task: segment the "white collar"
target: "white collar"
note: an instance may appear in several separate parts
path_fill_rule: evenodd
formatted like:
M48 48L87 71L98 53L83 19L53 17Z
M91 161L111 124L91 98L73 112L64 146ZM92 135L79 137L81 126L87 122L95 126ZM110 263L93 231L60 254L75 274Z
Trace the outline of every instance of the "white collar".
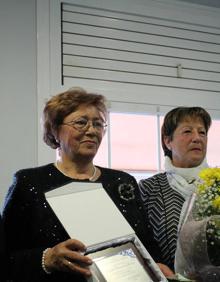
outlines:
M205 158L203 161L199 166L191 168L183 168L175 167L172 163L171 159L170 158L166 156L165 159L165 169L167 174L167 178L170 185L173 189L179 193L186 199L191 196L191 194L195 191L196 187L196 181L199 177L198 175L200 171L204 168L208 167L208 165Z
M178 231L180 229L181 225L187 211L187 206L188 200L195 191L196 189L196 185L199 173L203 168L207 168L209 166L208 165L205 158L202 163L199 166L191 168L181 168L173 166L172 162L170 158L166 156L165 159L165 168L167 175L168 182L172 189L182 195L182 196L185 200L181 211L179 223L178 227Z
M176 174L182 177L189 183L197 179L198 179L198 175L200 171L204 168L207 168L208 166L206 159L206 157L200 165L195 167L189 168L185 168L175 167L172 163L171 159L167 156L165 158L165 171L169 174Z

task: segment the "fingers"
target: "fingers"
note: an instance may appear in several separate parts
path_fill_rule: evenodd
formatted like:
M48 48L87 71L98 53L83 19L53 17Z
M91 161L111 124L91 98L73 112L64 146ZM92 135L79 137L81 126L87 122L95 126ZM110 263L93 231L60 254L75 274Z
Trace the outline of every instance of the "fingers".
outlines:
M167 266L161 263L157 263L157 264L164 275L166 277L170 277L174 276L174 272Z
M85 256L79 252L67 250L65 254L65 257L68 261L76 263L81 265L88 266L92 264L92 260L87 256Z
M87 276L91 275L91 273L88 267L92 264L92 260L88 257L83 255L82 252L84 253L86 248L85 249L85 245L81 242L77 240L73 239L70 239L58 244L52 248L48 250L46 254L45 255L45 264L46 268L50 271L58 270L59 271L72 272L76 272L81 274L85 276Z
M69 272L75 272L85 276L90 276L91 274L91 272L89 268L84 266L83 268L80 264L79 264L66 260L65 263L66 270Z
M74 239L69 239L64 242L64 243L67 248L72 250L74 251L78 251L85 252L86 248L86 247L81 241Z

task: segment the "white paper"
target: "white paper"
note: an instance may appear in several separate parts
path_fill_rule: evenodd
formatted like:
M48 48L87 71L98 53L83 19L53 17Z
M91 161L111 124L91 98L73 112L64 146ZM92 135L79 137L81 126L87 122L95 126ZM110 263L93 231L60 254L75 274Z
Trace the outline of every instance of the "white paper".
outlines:
M72 183L61 187L45 194L48 202L61 222L71 238L77 239L83 242L87 246L89 246L107 241L117 238L124 237L135 233L133 230L105 191L100 183L73 182Z
M154 282L146 272L135 256L131 257L131 256L122 255L118 254L113 256L103 258L99 260L95 261L96 264L100 270L105 279L109 282L114 282L118 281L123 282Z

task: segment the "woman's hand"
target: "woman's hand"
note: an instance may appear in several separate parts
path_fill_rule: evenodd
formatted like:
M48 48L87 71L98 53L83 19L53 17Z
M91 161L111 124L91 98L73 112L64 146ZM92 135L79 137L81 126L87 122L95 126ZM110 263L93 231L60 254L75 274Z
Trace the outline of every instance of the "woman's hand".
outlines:
M47 270L52 272L54 271L75 272L85 276L90 276L91 274L89 267L92 263L92 261L90 258L83 255L81 253L85 251L85 247L83 243L75 239L69 239L65 241L56 245L52 248L48 249L48 250L45 255L44 263Z
M175 275L173 271L167 266L166 265L161 263L157 263L157 264L159 267L161 271L167 279L168 277L170 278Z

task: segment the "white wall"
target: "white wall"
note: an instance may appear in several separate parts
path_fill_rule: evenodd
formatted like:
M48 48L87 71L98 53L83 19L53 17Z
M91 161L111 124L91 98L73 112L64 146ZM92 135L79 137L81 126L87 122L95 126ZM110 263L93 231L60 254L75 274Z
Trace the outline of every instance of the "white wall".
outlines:
M219 33L220 25L219 9L209 8L204 6L196 5L173 0L82 0L37 0L38 12L37 16L38 20L38 119L40 118L45 100L51 95L73 86L81 86L92 92L102 93L110 102L110 110L138 112L148 112L149 108L153 108L153 112L159 111L164 113L168 108L183 105L198 105L206 108L211 113L215 112L220 118L220 94L219 89L220 75L220 54L218 48L220 41ZM62 65L61 54L61 6L62 2L77 6L83 5L83 8L91 8L95 14L100 13L102 20L105 13L110 13L114 12L127 14L125 19L130 19L134 22L143 21L155 23L162 27L173 27L175 31L166 30L165 34L160 30L153 33L153 28L143 30L148 37L158 34L167 36L166 43L157 36L158 50L152 53L153 46L149 44L146 52L148 42L136 36L134 40L145 44L142 49L132 47L128 50L141 51L137 61L142 60L141 53L156 56L146 58L143 62L153 63L157 62L159 66L155 76L152 70L152 66L146 71L147 75L135 84L127 75L115 71L108 74L100 68L96 73L93 69L85 71L86 68L76 68L76 60L72 59L74 67L73 73L61 82ZM80 15L77 23L77 17L72 15L76 33L72 25L68 34L74 34L73 40L74 50L68 48L64 39L63 50L65 54L78 55L91 55L95 57L103 57L109 59L109 52L105 57L104 52L109 46L116 50L122 50L125 44L128 49L128 44L117 42L115 46L109 40L106 44L105 38L110 36L108 31L97 32L99 44L94 37L91 44L91 36L95 34L93 29L91 33L88 29L88 16L83 20ZM54 160L54 151L42 144L41 128L38 127L38 164L48 163ZM211 60L217 69L216 75L213 66L204 74L210 59L210 54L213 46L216 50ZM171 84L166 70L163 72L163 66L171 66L175 85ZM180 63L185 70L182 78L177 78L174 69ZM197 70L195 78L191 73L188 80L184 77L186 69L193 71ZM170 49L164 53L164 48L170 47L172 39L174 44L180 49L175 53L176 48ZM216 89L207 89L209 83L207 77L211 77ZM204 42L213 45L205 48L207 55L207 60L204 52L200 52ZM119 30L121 26L119 24L116 36L111 35L113 39L120 38ZM92 45L100 49L89 48L85 51L85 46ZM91 26L100 26L100 19L96 23L92 22ZM166 62L167 58L174 58L171 64ZM112 60L113 69L117 69L116 62ZM129 55L123 57L127 63L130 59ZM177 39L183 31L182 42ZM212 36L216 37L217 42L212 40ZM86 15L94 13L88 10ZM197 32L198 41L193 32ZM118 52L116 58L122 58ZM97 67L97 62L90 65ZM134 28L139 31L143 29L136 27ZM194 66L197 57L198 65ZM127 32L128 27L122 26ZM128 79L132 83L125 83ZM80 62L79 65L87 65ZM164 73L164 77L158 75ZM186 64L183 59L187 59ZM204 75L202 79L201 72ZM99 48L104 45L103 49ZM63 31L65 32L63 23ZM129 73L133 78L133 74Z
M0 0L0 85L1 91L0 98L0 206L11 182L13 173L18 169L37 165L37 93L36 87L37 83L36 68L36 5L35 0Z
M61 2L57 0L0 0L0 85L1 89L0 112L0 127L1 131L0 136L0 162L1 166L0 173L0 206L11 182L13 173L21 168L35 166L45 160L48 156L39 158L39 156L43 156L50 152L49 148L43 144L39 126L39 118L42 111L42 107L45 97L56 92L60 87L58 79L54 79L54 72L60 74L59 69L54 59L54 54L50 54L50 45L54 38L50 37L49 28L57 34L57 28L53 28L53 23L57 17L56 13L50 19L49 11L49 7ZM213 9L194 9L188 14L189 6L176 8L174 14L170 8L175 3L171 0L162 1L148 0L138 0L134 3L138 13L142 11L143 6L147 3L148 13L152 12L158 16L167 18L175 16L174 20L179 19L183 20L185 14L189 15L186 20L190 22L196 21L200 24L220 26L218 12ZM104 1L102 0L81 0L80 3L94 5L94 3L100 3L100 7L112 8L113 4L117 5L117 9L124 7L125 0ZM126 5L126 10L133 6L134 1L130 0L126 0L130 5ZM45 11L42 17L37 16L37 12ZM56 64L54 68L51 62ZM52 150L51 156L55 154ZM219 104L215 106L219 109Z

